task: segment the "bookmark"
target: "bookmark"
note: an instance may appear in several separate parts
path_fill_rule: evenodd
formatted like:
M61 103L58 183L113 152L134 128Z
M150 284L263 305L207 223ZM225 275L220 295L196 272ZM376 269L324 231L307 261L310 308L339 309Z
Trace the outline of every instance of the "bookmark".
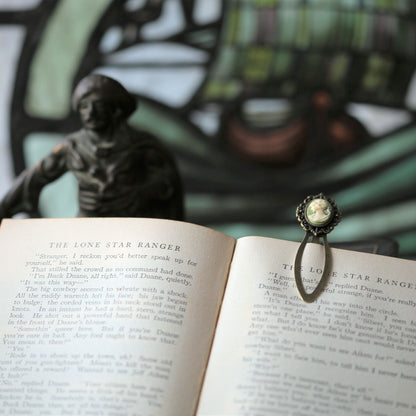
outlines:
M330 249L327 239L327 235L340 221L342 216L334 200L321 194L307 197L297 208L296 216L301 226L306 232L305 236L300 245L296 255L294 269L295 281L299 294L303 301L310 303L316 300L325 287L328 281L332 265L332 261ZM319 242L321 236L325 251L325 258L324 267L321 279L315 289L311 293L307 293L303 285L301 274L301 263L304 250L310 237L312 237L312 242Z

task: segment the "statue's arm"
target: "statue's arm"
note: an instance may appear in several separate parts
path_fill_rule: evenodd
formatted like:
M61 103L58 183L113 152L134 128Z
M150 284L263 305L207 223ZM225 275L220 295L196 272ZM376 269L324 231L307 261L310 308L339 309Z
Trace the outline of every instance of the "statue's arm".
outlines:
M50 154L35 165L23 171L15 180L11 188L0 202L0 218L11 217L20 212L31 213L37 212L39 196L41 191L44 186L54 181L67 171L66 164L67 143L57 145Z

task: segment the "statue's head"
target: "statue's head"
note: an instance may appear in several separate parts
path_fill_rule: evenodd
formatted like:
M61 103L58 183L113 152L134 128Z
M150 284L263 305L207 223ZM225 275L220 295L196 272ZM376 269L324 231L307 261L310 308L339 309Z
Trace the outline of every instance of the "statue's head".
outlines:
M130 93L118 82L113 79L100 74L91 74L81 80L76 87L73 94L72 102L74 110L78 112L84 127L97 131L104 130L110 125L126 119L134 112L137 107L136 101Z

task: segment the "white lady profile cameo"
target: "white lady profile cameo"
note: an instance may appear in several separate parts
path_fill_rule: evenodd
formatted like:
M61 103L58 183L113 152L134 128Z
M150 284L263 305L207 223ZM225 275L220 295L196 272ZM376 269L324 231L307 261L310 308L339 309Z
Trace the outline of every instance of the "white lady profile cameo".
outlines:
M326 197L322 192L321 194L308 196L298 207L296 213L297 218L304 230L311 233L316 236L327 234L338 224L341 219L341 214L335 202L332 198Z
M319 227L327 224L331 221L333 212L332 206L327 199L317 198L310 201L305 210L305 217L309 224Z

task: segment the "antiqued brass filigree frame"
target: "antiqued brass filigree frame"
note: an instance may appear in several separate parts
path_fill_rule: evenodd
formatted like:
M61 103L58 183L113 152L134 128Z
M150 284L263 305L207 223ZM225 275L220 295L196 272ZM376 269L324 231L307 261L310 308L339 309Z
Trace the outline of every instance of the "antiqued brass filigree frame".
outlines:
M319 296L327 285L332 267L332 257L330 248L327 239L327 234L333 230L335 226L339 223L342 217L341 213L333 199L325 196L322 192L321 194L308 196L297 208L296 212L296 216L301 226L306 232L305 236L302 241L296 254L294 268L295 281L297 289L302 300L308 303L315 301ZM307 293L304 287L301 275L301 265L303 253L309 238L314 242L319 242L319 239L322 238L325 252L325 256L323 272L320 280L317 286L311 293ZM320 221L312 221L309 208L312 201L318 201L325 209L325 215L321 216Z

